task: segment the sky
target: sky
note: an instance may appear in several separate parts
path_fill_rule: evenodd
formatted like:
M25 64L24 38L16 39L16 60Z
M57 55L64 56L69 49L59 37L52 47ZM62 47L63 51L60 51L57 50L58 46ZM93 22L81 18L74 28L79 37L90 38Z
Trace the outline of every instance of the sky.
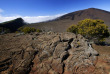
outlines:
M3 22L18 18L19 17L23 18L24 20L25 21L29 23L32 23L45 21L53 19L68 13L76 11L85 9L90 8L95 8L102 9L108 11L110 11L110 0L0 0L0 23Z

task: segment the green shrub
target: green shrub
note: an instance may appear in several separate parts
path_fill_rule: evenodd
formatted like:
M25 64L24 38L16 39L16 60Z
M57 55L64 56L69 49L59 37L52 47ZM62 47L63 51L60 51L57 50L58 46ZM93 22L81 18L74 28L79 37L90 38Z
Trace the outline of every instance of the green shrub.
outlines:
M42 30L38 29L37 28L36 32L42 32Z
M19 32L22 32L23 28L24 27L21 27L17 29Z
M67 31L70 32L77 34L80 34L87 38L89 40L95 40L93 39L98 40L98 42L100 42L104 41L104 38L109 37L109 34L108 27L106 24L105 25L103 20L96 20L90 19L87 19L83 20L79 22L78 23L77 25L73 25L68 28Z
M36 29L32 27L33 28L29 27L23 27L25 28L21 27L17 30L20 32L29 33L37 31L36 30Z
M15 33L19 33L17 30Z

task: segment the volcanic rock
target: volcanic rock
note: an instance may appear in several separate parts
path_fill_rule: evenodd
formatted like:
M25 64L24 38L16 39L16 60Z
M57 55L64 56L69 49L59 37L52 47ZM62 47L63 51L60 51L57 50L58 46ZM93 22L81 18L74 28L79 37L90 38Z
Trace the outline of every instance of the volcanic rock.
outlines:
M44 33L38 33L17 35L17 37L16 34L10 34L0 35L0 73L3 74L86 74L90 73L89 74L94 72L96 63L97 61L98 52L92 48L92 45L88 43L86 39L82 36L80 35L76 35L72 33L64 32L66 33L58 33L48 32Z

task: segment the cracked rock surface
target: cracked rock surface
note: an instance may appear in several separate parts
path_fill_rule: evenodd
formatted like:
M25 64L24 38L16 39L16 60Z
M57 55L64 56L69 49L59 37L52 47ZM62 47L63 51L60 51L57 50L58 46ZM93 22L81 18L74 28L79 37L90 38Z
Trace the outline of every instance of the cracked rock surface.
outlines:
M34 41L35 46L39 52L38 53L35 57L33 61L34 64L30 72L30 74L78 74L76 73L80 74L84 73L86 74L94 71L95 67L95 66L97 59L98 52L92 48L92 46L88 44L85 38L80 35L76 35L72 33L44 33L46 34L37 35L39 36L35 37L36 40Z
M97 61L98 52L92 48L93 47L89 44L88 43L84 37L80 35L76 35L72 33L66 33L68 32L62 33L58 33L49 32L45 33L36 33L23 35L9 34L4 35L0 35L0 70L1 74L28 74L26 73L33 74L86 74L94 72L96 63Z

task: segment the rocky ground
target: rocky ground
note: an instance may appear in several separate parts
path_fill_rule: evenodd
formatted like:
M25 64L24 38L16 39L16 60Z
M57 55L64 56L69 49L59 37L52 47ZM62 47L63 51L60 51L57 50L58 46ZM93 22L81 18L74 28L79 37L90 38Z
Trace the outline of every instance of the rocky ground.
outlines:
M72 33L58 33L49 32L45 33L41 33L23 34L14 34L16 33L10 34L0 35L0 74L109 74L110 72L110 47L108 46L100 46L94 45L96 44L91 45L87 42L85 38L80 35L76 35Z
M96 74L110 74L110 46L103 46L93 45L94 49L95 49L99 52L98 61L97 62L95 72L96 70Z

